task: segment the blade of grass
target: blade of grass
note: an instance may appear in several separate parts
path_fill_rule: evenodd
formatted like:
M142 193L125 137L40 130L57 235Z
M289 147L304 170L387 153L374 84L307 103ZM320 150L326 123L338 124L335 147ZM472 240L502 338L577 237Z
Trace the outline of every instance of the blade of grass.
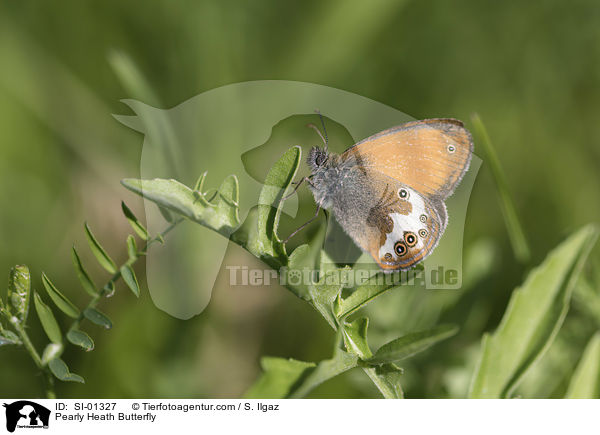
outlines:
M600 332L598 332L591 339L585 349L581 360L575 370L568 388L565 398L576 399L596 399L600 398Z
M521 224L518 218L512 197L509 191L505 176L496 153L486 129L481 119L478 114L474 114L471 119L476 133L480 139L479 143L481 146L488 162L497 188L501 207L511 244L516 257L520 262L525 263L530 260L530 249Z

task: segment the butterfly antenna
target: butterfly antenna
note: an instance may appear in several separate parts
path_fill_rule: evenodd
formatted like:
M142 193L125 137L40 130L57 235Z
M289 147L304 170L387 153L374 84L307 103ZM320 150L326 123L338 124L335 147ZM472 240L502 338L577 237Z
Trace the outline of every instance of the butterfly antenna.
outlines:
M327 149L327 141L326 139L318 128L314 124L310 123L306 125L306 126L315 130L322 140L325 146L326 151Z
M324 122L324 119L321 113L317 108L315 111L319 116L321 124L323 129L325 146L325 151L327 151L328 147L328 137L326 129Z

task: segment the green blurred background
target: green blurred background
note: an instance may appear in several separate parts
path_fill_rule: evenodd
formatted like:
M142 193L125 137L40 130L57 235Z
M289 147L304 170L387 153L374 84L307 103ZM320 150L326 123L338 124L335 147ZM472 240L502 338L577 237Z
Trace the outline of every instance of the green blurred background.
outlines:
M95 2L78 0L61 2L3 1L0 10L0 274L16 264L28 263L35 277L34 286L40 288L39 274L45 270L75 302L85 302L71 267L70 248L75 242L87 264L94 264L85 246L82 224L87 220L116 260L124 260L123 241L129 229L119 210L122 198L139 214L143 204L119 185L121 178L139 176L139 161L143 137L111 118L112 113L131 114L119 100L130 97L166 109L202 92L231 83L250 80L279 79L312 82L342 89L385 103L416 118L455 117L468 122L475 111L480 114L495 145L532 250L532 264L538 264L551 248L579 226L600 218L600 4L595 1L388 1L309 1L288 4L272 1L193 1ZM86 385L58 384L58 397L239 397L257 377L261 354L317 361L330 356L333 339L329 326L308 306L278 286L259 288L228 287L225 274L219 278L208 310L188 321L177 320L156 309L145 290L139 301L123 290L101 307L116 323L112 331L90 330L97 347L91 354L69 348L64 358L72 370L86 377ZM528 269L515 260L497 199L494 183L485 159L472 194L465 230L465 288L460 293L393 291L369 308L373 323L370 339L376 343L423 325L441 322L459 323L460 334L405 364L404 386L407 397L464 397L480 343L481 334L496 327L513 288L522 281ZM524 397L560 397L588 338L599 328L600 321L577 296L558 339L518 391ZM30 359L20 347L0 348L0 397L41 397L41 382ZM310 397L379 397L362 372L353 371L320 386ZM117 73L124 58L136 65L146 81ZM585 273L597 284L600 256L596 247ZM31 316L30 331L39 349L45 341L35 314ZM91 274L101 277L98 267Z

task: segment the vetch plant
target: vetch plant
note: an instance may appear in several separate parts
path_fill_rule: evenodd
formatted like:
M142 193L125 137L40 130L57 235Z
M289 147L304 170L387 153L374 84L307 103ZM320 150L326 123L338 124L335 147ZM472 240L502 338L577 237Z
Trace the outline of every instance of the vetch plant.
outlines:
M385 398L402 398L403 361L456 334L459 328L455 325L441 325L404 334L373 350L367 341L370 319L357 313L380 295L399 287L398 277L382 282L376 274L356 286L351 293L343 292L345 283L331 276L353 271L351 267L339 268L328 262L318 236L289 252L278 231L285 196L297 172L301 159L300 147L293 147L286 152L269 171L256 206L248 214L244 222L240 222L238 183L236 176L228 176L217 191L204 191L205 172L192 189L173 179L126 179L121 182L128 189L155 203L167 221L167 228L161 233L152 237L124 202L121 209L142 244L139 248L133 234L126 237L127 260L120 266L114 262L86 224L84 228L89 246L97 260L110 276L100 288L90 278L76 250L72 250L73 266L83 289L91 298L84 308L77 307L46 274L41 274L45 296L31 289L30 272L26 266L16 266L11 270L6 301L0 301L0 345L23 345L45 380L47 397L54 397L54 380L84 382L83 377L72 372L61 356L69 342L87 352L94 350L94 341L84 330L85 320L108 329L113 326L112 321L96 307L101 301L114 293L116 284L120 278L137 298L141 293L133 267L153 244L164 241L164 237L185 219L199 224L228 238L278 272L291 275L307 269L319 271L315 281L285 279L287 289L318 312L330 326L335 337L335 345L330 358L313 362L266 356L261 359L262 374L246 393L247 398L303 398L315 387L340 374L353 369L361 369ZM512 397L516 388L531 366L543 355L554 339L565 317L573 290L585 261L598 236L597 226L589 225L576 232L551 252L540 266L532 270L522 286L515 290L500 326L492 335L484 335L480 360L472 381L470 397ZM598 340L595 336L586 350L569 391L570 398L598 394L597 389L586 388L586 379L599 377ZM26 328L31 298L49 342L40 354L29 338ZM54 307L72 319L70 327L63 332L56 321ZM511 220L517 226L516 214L510 212Z

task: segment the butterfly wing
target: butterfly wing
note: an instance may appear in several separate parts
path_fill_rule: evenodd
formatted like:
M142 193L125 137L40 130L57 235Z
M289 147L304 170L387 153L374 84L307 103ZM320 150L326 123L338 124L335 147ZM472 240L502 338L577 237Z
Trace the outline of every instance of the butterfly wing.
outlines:
M453 119L430 119L412 122L380 132L358 143L341 155L344 160L354 156L364 169L381 173L399 181L430 198L442 201L451 195L469 167L473 148L472 137L461 121Z

